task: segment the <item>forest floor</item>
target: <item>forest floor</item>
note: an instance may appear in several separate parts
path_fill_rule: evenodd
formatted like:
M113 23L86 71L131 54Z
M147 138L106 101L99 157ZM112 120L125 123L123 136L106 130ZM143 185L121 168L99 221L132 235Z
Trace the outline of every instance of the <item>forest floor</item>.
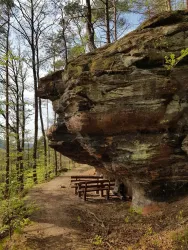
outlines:
M72 170L54 179L47 183L40 184L34 187L29 193L29 200L35 202L38 208L31 217L32 223L25 228L21 234L15 234L11 241L6 242L3 249L7 250L92 250L96 249L103 250L135 250L133 249L142 250L164 250L181 249L188 250L188 196L178 201L166 204L162 204L159 210L151 209L150 213L145 209L145 216L139 211L134 211L131 207L131 202L125 201L121 201L117 198L113 197L108 201L95 195L91 195L86 202L74 195L74 190L70 186L70 176L80 174L93 174L94 170L88 167L83 166Z

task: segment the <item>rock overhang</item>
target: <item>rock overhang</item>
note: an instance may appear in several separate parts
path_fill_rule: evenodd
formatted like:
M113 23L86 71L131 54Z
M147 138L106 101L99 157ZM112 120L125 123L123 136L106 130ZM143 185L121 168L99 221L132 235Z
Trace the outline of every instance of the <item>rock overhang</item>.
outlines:
M119 179L125 183L129 182L133 190L133 204L140 206L155 201L166 200L174 194L188 193L188 157L187 153L188 113L188 62L187 57L170 72L164 67L165 57L171 54L180 55L181 50L188 47L188 11L178 11L173 13L164 13L144 23L136 30L130 33L116 42L98 49L92 53L80 56L69 63L67 70L58 72L40 80L38 93L41 98L48 98L52 100L54 109L58 116L57 124L49 131L50 145L63 154L80 163L87 163L99 168L105 174Z

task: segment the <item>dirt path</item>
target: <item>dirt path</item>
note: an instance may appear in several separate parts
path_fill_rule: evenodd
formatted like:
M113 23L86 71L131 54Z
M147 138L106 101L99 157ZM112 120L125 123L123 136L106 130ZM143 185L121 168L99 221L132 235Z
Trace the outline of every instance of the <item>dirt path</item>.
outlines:
M123 202L116 198L112 198L108 201L93 194L88 198L86 202L74 195L74 190L70 188L70 176L80 174L93 174L94 170L88 167L83 166L70 171L65 174L50 181L50 182L38 185L29 192L29 199L35 202L39 208L32 216L33 223L25 228L23 234L18 235L2 250L96 250L157 250L188 249L188 237L187 239L188 231L188 197L183 198L173 203L167 204L163 204L160 210L144 216L140 212L130 209L130 202ZM175 237L180 233L176 241ZM180 235L185 232L185 236Z
M81 221L85 204L81 199L74 195L74 190L70 186L70 176L85 173L93 174L94 170L90 168L86 169L86 167L81 167L76 169L75 169L68 172L62 176L58 177L47 183L42 184L37 186L31 191L29 195L30 199L36 203L39 208L39 210L33 214L32 219L35 223L26 228L24 233L26 238L27 245L32 249L41 249L45 250L49 249L60 250L58 249L65 250L82 250L91 248L91 244L87 240L88 236L83 227Z

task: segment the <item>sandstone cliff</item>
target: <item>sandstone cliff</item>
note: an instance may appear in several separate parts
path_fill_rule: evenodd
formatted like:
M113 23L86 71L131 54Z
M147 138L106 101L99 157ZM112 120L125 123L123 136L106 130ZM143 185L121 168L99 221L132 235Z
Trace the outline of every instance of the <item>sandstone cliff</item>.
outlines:
M93 165L108 176L113 176L131 187L133 194L133 205L142 206L154 201L161 201L166 200L175 194L188 193L188 57L184 58L173 70L169 71L164 67L164 57L173 53L178 57L182 49L188 48L188 11L180 11L172 13L164 13L144 23L137 29L113 44L98 49L94 52L83 55L70 62L66 71L60 71L41 79L39 86L38 96L52 100L54 109L58 116L57 122L49 131L50 146L56 150L78 162Z

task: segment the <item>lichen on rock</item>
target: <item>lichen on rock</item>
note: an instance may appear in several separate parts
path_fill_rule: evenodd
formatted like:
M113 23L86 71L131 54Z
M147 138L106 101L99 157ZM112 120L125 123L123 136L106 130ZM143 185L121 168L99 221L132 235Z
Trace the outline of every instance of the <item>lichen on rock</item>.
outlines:
M142 206L157 201L165 201L177 195L188 193L188 139L188 57L184 58L173 70L169 71L164 67L165 61L164 57L174 53L177 57L188 45L188 11L177 11L172 13L166 12L146 22L137 29L114 43L95 50L94 52L82 55L68 63L67 71L55 73L40 80L38 93L41 98L51 99L55 110L58 115L57 125L49 132L50 146L61 153L80 163L87 163L97 168L107 176L112 177L129 185L132 189L133 201L133 206Z

